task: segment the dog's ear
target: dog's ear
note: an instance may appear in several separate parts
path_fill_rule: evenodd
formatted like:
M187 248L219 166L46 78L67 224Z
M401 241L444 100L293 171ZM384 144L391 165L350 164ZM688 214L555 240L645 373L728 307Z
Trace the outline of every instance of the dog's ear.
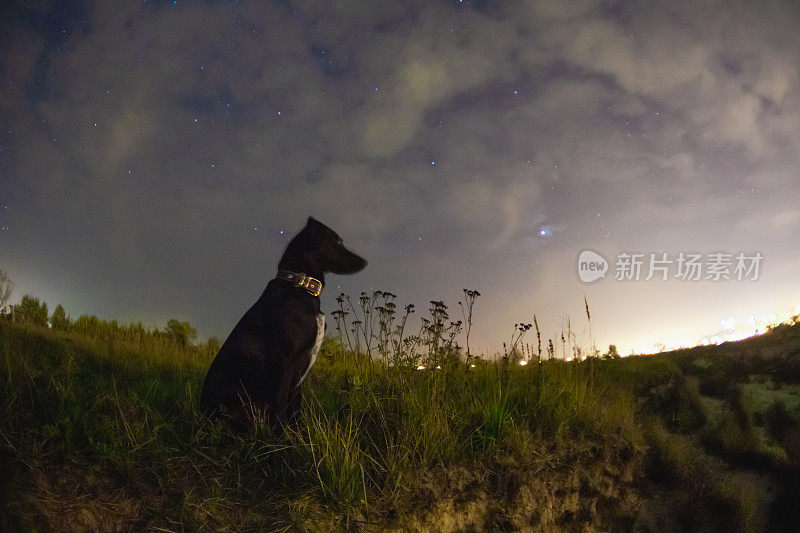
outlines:
M310 216L309 216L307 220L307 226L317 225L321 224L316 219Z

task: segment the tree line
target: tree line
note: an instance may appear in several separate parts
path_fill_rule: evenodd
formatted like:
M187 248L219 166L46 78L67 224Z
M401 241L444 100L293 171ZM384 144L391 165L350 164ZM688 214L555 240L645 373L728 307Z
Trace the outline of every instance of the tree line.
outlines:
M49 315L47 303L31 295L24 295L17 305L7 305L13 286L5 273L0 269L0 318L17 323L71 333L102 340L120 340L137 344L141 346L150 345L172 345L181 348L198 348L204 352L216 353L221 345L216 337L211 337L204 343L197 343L197 332L188 321L173 319L168 320L164 328L147 328L140 322L128 324L119 324L117 320L105 320L93 315L82 315L73 320L60 303Z
M11 321L61 331L73 332L89 337L108 340L119 339L142 342L155 340L170 342L182 347L196 346L196 329L188 322L170 318L163 329L148 329L140 322L128 324L119 324L117 320L105 320L93 315L81 315L73 321L61 304L57 305L52 314L48 314L48 304L33 296L25 294L19 304L10 306L8 311L2 313L4 318ZM206 343L219 344L217 338L213 337Z

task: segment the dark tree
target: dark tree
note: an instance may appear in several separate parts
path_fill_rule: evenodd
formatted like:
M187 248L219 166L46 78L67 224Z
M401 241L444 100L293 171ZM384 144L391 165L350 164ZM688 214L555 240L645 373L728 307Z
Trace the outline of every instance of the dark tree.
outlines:
M68 329L71 324L69 319L66 314L64 308L59 304L55 309L50 319L51 327L55 330L64 330Z
M12 318L15 322L26 323L43 327L47 327L48 323L48 316L47 303L38 301L39 299L29 295L24 295L20 303L11 307Z
M175 339L178 344L185 347L188 343L196 338L196 330L192 328L189 322L181 322L175 319L170 319L167 323L165 331L167 335Z

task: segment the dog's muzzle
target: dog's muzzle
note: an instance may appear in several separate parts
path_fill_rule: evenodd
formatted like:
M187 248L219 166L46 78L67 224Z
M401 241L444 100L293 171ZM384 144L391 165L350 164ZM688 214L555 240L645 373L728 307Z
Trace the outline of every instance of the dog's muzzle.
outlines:
M303 273L299 273L286 270L279 270L276 277L279 279L283 279L292 282L297 287L302 287L310 294L314 296L319 296L322 289L322 282L319 280Z

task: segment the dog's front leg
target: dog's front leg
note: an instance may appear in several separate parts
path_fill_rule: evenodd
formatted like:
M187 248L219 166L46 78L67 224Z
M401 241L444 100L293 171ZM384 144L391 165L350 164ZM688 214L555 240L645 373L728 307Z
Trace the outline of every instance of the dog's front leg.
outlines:
M282 360L280 381L273 409L276 419L280 424L285 424L289 400L289 396L292 386L292 379L293 367L288 357Z

